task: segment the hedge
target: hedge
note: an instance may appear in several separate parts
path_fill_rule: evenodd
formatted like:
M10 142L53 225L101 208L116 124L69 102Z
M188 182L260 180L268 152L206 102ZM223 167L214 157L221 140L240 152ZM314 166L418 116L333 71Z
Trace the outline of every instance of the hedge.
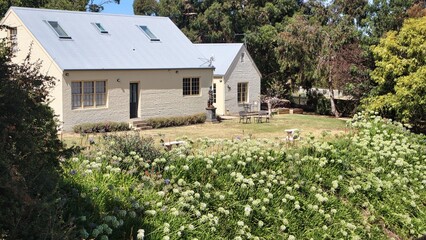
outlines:
M94 133L107 132L126 131L130 130L129 125L129 123L125 122L101 122L97 123L85 123L73 126L73 131L76 133Z
M198 114L187 116L166 117L151 118L147 120L146 119L146 123L154 128L160 128L167 127L180 126L196 124L203 123L206 121L206 114L204 113L200 113Z

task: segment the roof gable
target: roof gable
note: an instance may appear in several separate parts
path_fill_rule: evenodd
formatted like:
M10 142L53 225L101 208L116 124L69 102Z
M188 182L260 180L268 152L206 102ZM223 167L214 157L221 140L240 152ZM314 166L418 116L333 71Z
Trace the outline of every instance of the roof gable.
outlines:
M215 68L214 75L217 76L225 76L234 61L237 57L243 45L242 43L223 43L215 44L209 43L207 44L195 44L202 54L208 58L213 57L213 61L212 64Z
M14 12L49 54L63 70L86 70L109 69L175 69L210 68L206 62L204 56L176 26L169 18L162 17L118 15L80 12L12 7L10 10ZM47 21L56 21L71 39L59 38ZM145 26L159 39L152 41L139 26ZM96 23L100 23L107 33L103 33L97 29Z

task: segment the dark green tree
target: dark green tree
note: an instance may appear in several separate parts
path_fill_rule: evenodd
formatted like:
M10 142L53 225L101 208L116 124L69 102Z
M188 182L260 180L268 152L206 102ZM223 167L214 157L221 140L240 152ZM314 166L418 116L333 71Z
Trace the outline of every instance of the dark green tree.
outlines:
M39 8L57 9L64 10L82 11L101 12L106 4L114 3L119 4L121 0L0 0L0 13L2 17L11 6Z
M134 14L139 15L154 15L158 14L158 2L155 0L135 0L133 4Z
M66 235L61 228L60 212L55 202L58 198L57 189L59 178L59 161L62 145L57 136L57 127L52 109L46 103L48 99L48 89L52 87L54 83L53 79L39 73L39 65L30 63L29 55L21 65L11 63L11 52L5 44L1 42L0 49L0 192L0 236L7 239L64 239Z

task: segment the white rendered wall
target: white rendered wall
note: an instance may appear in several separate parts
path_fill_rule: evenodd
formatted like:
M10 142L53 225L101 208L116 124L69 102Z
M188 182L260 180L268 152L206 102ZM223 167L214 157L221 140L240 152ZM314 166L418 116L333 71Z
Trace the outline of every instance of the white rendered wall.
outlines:
M244 110L243 104L239 104L237 96L238 86L238 82L248 82L248 96L247 103L249 103L253 106L251 110L256 111L260 110L260 100L261 78L260 74L255 66L255 64L244 47L242 49L236 58L233 64L225 77L225 112L229 112L231 114L235 114L239 112ZM244 57L242 61L241 57L241 53L244 53ZM257 105L254 104L257 102Z
M7 15L3 18L2 23L4 25L17 28L17 50L13 59L14 62L18 63L22 63L31 50L30 59L32 63L39 61L41 64L40 72L45 75L54 77L56 85L50 91L49 106L53 108L60 121L63 121L62 116L62 71L31 33L23 24L13 11L9 11ZM6 38L8 35L6 28L0 32L0 38Z
M72 126L77 124L89 122L120 121L128 122L130 119L130 93L129 91L130 83L138 83L139 87L139 99L138 118L145 119L156 117L181 116L199 113L204 113L207 106L208 96L208 92L213 76L213 69L190 69L188 70L113 70L91 71L65 71L64 84L64 103L63 108L64 130L71 130ZM107 89L107 106L98 108L72 109L71 102L71 81L106 81ZM182 82L185 77L200 77L200 94L195 96L183 96Z

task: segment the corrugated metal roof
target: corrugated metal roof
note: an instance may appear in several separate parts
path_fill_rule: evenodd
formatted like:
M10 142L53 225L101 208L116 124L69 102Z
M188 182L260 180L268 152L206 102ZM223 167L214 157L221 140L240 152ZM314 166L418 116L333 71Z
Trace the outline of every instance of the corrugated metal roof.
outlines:
M13 7L12 7L11 10L15 12L24 24L38 40L51 56L63 70L132 69L177 69L210 68L204 56L176 26L169 18L163 17L118 15L95 13ZM57 21L65 31L72 39L60 39L46 21ZM137 26L146 25L160 41L151 41L143 31ZM109 32L103 35L92 23L100 23Z
M213 56L213 60L212 64L215 68L214 75L217 76L224 76L227 72L239 52L244 45L241 43L223 43L219 44L195 44L200 51L205 56L209 59Z

